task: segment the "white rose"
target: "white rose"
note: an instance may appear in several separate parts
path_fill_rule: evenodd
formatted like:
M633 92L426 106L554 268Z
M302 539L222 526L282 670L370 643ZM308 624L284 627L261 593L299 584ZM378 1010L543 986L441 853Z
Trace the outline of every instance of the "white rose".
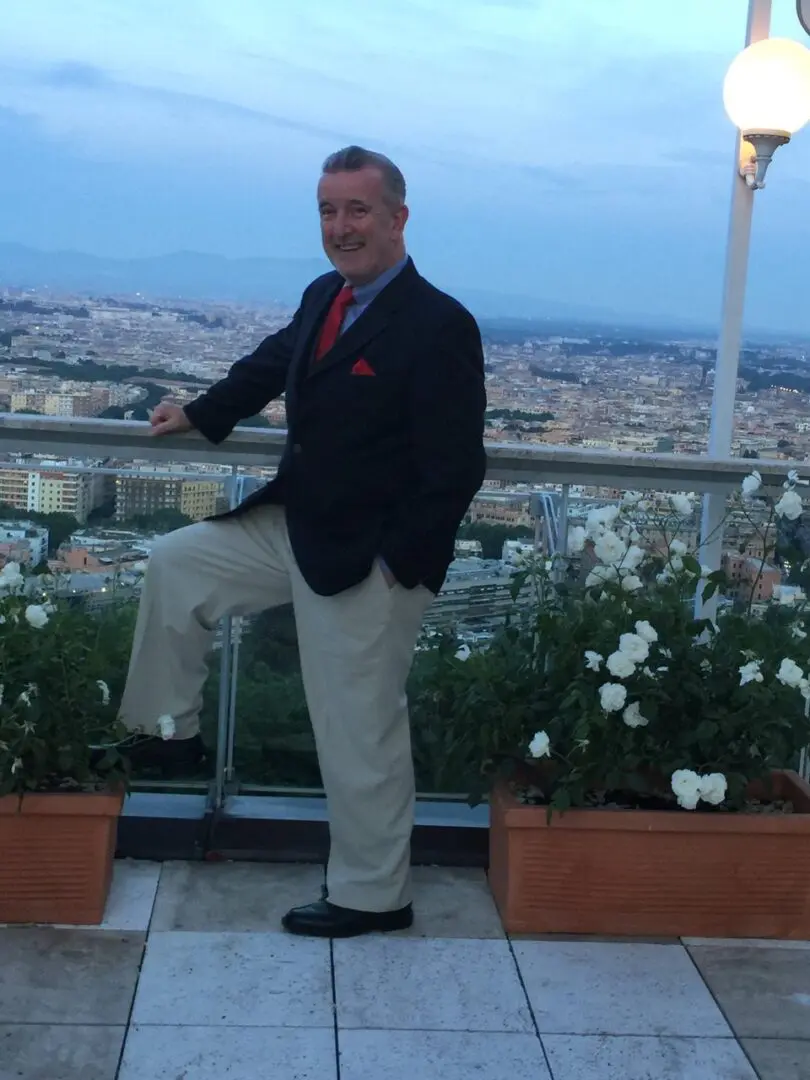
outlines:
M624 493L622 500L623 505L628 507L635 506L641 501L643 496L640 492L630 491Z
M587 650L584 655L586 662L586 669L594 671L599 671L604 658L602 655L595 651L591 650Z
M25 617L31 626L38 629L44 627L47 623L49 617L43 605L28 605L25 610Z
M696 809L700 796L700 778L696 773L690 770L681 769L674 772L671 778L671 784L672 790L676 797L679 806L688 810Z
M611 505L609 506L595 509L590 511L586 518L586 530L588 535L593 539L597 539L615 520L619 512L616 506Z
M635 671L636 665L632 659L625 652L617 651L609 656L607 660L607 667L610 673L614 678L623 679L630 677Z
M791 521L798 519L801 515L803 511L803 505L802 500L798 493L792 490L788 490L782 496L776 504L774 508L775 513L780 517L784 517Z
M131 568L132 572L136 574L144 574L147 569L147 565L148 565L146 561L141 560L133 564Z
M624 707L627 696L627 692L625 687L619 684L613 683L604 683L600 689L600 703L603 710L608 713L618 711Z
M601 563L608 565L617 564L623 560L627 550L626 545L616 533L607 529L595 542L594 551L597 558Z
M171 739L175 736L176 730L176 725L174 719L171 715L166 714L159 717L157 723L157 727L158 733L162 739L167 740Z
M646 620L638 620L635 625L636 634L649 644L654 643L658 641L658 633L650 623Z
M797 624L792 627L791 632L793 637L799 640L803 640L807 637L807 633Z
M687 553L688 549L686 544L682 540L675 538L670 542L670 551L672 554L681 556Z
M585 528L581 526L576 526L569 531L568 542L568 550L570 554L580 554L584 549L587 535Z
M622 587L625 592L635 592L641 590L643 587L643 582L636 574L628 574L622 578Z
M719 772L700 777L699 782L699 795L702 800L712 805L718 805L725 800L727 788L727 782L725 776Z
M536 733L529 745L529 753L532 758L550 757L550 741L546 731L541 731Z
M605 565L598 565L593 567L586 578L585 584L586 588L590 588L602 585L617 579L619 575L617 567Z
M691 497L683 493L674 493L670 499L670 503L673 510L680 515L687 516L691 514L693 509L693 505Z
M15 563L7 563L0 572L0 590L20 588L24 583L24 577L19 571L19 564Z
M455 658L462 661L466 661L471 656L471 650L467 644L462 644L455 654Z
M647 726L649 722L648 718L643 716L640 711L640 706L638 702L631 702L623 712L623 721L628 727L635 728Z
M645 550L634 544L628 548L623 561L623 567L629 570L636 570L644 560L645 556Z
M760 489L762 483L762 479L761 475L758 471L754 470L751 474L745 477L742 482L742 492L745 497L750 496Z
M761 660L753 660L739 668L740 680L740 687L752 682L763 682L763 676L760 669L761 664Z
M791 659L785 657L782 661L776 677L782 683L790 687L797 688L801 685L804 675L802 669Z
M643 637L638 634L632 633L625 633L620 636L619 643L619 651L627 655L636 664L645 662L649 655L649 644Z
M680 555L676 554L670 558L670 566L673 572L678 573L683 570L683 561Z

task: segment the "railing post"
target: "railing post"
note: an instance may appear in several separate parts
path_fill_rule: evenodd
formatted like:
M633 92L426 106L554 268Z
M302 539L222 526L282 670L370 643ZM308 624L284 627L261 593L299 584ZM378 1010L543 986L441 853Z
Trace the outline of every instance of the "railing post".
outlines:
M567 556L568 552L569 520L569 502L570 484L563 484L561 488L561 494L557 532L557 543L558 553L563 557Z
M216 769L213 787L213 809L218 810L223 806L229 759L232 766L233 724L236 692L232 646L233 640L233 619L230 615L221 620L222 632L217 724ZM238 503L238 466L233 465L227 484L229 506L232 510Z
M723 524L726 512L726 494L718 491L703 499L698 553L702 564L714 571L721 569L723 546ZM695 614L697 618L707 618L715 621L718 607L718 593L703 603L701 586L699 583L695 599Z
M239 651L243 629L243 620L237 616L234 620L235 633L233 634L228 720L227 749L225 767L225 779L226 785L232 783L234 779L234 756L236 725L236 720L235 716L239 670Z

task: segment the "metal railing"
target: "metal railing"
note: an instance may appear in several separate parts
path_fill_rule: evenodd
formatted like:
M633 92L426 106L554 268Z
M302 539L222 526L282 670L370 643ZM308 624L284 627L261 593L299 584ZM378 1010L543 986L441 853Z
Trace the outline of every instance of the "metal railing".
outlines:
M769 460L618 452L536 444L490 442L487 446L487 479L554 490L526 492L536 521L535 538L549 549L565 553L572 488L579 486L619 491L636 490L731 494L754 467L761 473L765 490L780 488L789 469L803 469L803 463ZM118 459L177 464L214 464L231 466L229 474L157 471L149 476L174 475L189 479L221 480L231 506L240 501L240 468L277 465L286 443L286 431L276 429L237 428L223 444L215 447L195 433L156 439L145 422L0 414L0 457L6 454L27 454L63 458L90 458L102 462ZM234 781L239 636L230 617L222 622L216 770L210 794L213 807L220 808ZM72 463L61 469L131 475L131 469L107 465L81 465ZM447 591L448 608L461 609L456 589ZM46 468L40 461L14 465L34 470ZM490 590L500 605L502 589L490 586Z
M770 460L609 451L541 444L494 442L487 443L488 464L487 479L527 484L559 484L638 489L707 492L732 491L753 468L757 468L765 481L780 487L789 468L804 469L805 464ZM211 463L238 466L272 465L279 462L286 440L284 429L237 428L220 446L213 446L197 433L154 438L147 422L0 414L0 453L41 454L66 457L120 458L181 463Z

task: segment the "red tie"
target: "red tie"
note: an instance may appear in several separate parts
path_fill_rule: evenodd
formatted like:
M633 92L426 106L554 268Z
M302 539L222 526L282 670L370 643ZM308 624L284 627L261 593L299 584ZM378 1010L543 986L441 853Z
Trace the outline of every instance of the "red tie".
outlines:
M330 308L323 326L316 350L316 360L320 360L336 343L348 308L355 302L354 292L352 286L344 286L337 295Z

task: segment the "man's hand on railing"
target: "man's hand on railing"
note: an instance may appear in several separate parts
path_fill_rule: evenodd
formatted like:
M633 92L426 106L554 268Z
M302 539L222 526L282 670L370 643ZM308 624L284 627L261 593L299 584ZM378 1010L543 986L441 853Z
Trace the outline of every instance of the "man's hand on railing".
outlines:
M192 430L192 425L182 407L169 401L161 401L151 414L150 421L152 428L151 435L158 436L183 433Z

